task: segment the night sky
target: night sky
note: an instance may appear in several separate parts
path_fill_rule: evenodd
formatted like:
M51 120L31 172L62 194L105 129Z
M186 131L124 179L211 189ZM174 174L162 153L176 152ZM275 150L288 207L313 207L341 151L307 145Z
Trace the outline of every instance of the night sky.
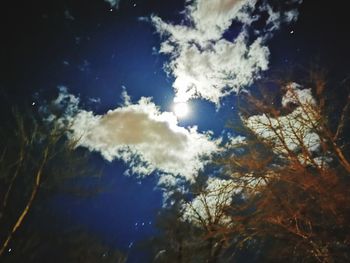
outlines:
M53 0L47 1L3 2L1 10L0 89L3 99L1 116L5 121L7 109L14 105L23 105L38 110L50 101L55 100L64 86L69 94L80 99L79 108L103 117L109 110L126 107L125 97L126 91L132 102L135 106L141 97L150 97L160 112L173 112L173 99L177 96L173 87L176 77L174 71L165 69L166 64L175 60L174 55L160 53L161 44L166 41L168 36L159 32L150 16L156 16L167 23L188 26L191 22L184 20L185 1L175 0L121 0L118 7L102 0L81 1L77 0ZM84 200L70 195L56 195L48 202L59 224L81 225L107 242L130 252L130 262L140 262L133 253L135 243L156 234L158 230L154 226L155 217L162 207L164 199L162 187L159 187L159 179L166 170L168 163L162 163L162 167L146 174L131 173L133 163L115 157L109 159L94 147L93 156L94 164L103 168L103 176L98 182L105 190ZM317 1L305 0L300 5L295 4L300 16L289 23L281 23L280 28L269 32L260 20L248 26L247 33L259 29L267 35L264 46L269 47L268 68L259 71L244 88L252 90L260 78L272 78L281 72L293 71L294 76L299 76L310 67L315 66L325 69L333 81L340 81L350 71L350 43L347 1ZM201 134L210 130L212 140L219 138L227 139L229 132L227 122L238 118L236 101L240 94L233 92L220 98L219 104L207 97L198 95L187 100L190 110L188 115L178 119L178 127L198 126L196 133ZM243 27L240 23L229 26L223 37L229 40L235 39ZM81 148L93 148L91 141ZM163 143L155 138L154 145ZM95 183L89 180L81 183ZM180 41L175 48L181 46Z

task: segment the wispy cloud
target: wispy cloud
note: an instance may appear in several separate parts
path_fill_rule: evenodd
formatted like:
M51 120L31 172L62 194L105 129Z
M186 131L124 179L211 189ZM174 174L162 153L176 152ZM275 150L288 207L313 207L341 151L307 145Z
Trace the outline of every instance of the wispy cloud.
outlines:
M120 0L103 0L106 2L110 4L111 8L116 8L116 10L119 6Z
M92 151L100 152L103 157L109 161L119 159L129 164L131 172L142 176L157 172L174 176L181 176L190 181L194 179L199 170L204 169L205 159L218 150L219 141L212 139L210 133L200 133L195 126L186 128L178 126L176 115L170 112L161 112L157 106L148 98L143 97L136 103L132 103L124 90L123 97L127 99L125 104L102 115L96 115L90 111L83 110L78 107L79 99L62 89L60 95L54 103L59 106L65 103L66 112L63 117L65 122L68 122L71 128L70 138L79 138L78 146L85 147Z
M282 23L289 23L297 19L298 13L294 7L300 0L290 0L282 10L275 7L267 1L245 0L224 0L220 1L202 0L190 1L185 10L185 15L183 23L176 25L164 21L159 17L153 16L152 21L157 30L164 39L158 52L170 55L170 61L165 68L176 78L173 84L176 94L175 101L185 101L195 98L205 99L219 105L221 98L233 92L237 92L250 85L259 77L261 72L268 69L270 51L265 43L272 35L273 31L279 29ZM233 24L239 28L235 39L229 39L225 35ZM263 26L256 29L254 23L256 22Z

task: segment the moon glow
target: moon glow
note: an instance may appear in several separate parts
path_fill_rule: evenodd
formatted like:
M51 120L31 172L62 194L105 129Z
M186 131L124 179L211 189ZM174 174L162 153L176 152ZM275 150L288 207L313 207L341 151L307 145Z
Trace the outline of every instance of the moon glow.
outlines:
M173 107L174 114L179 118L181 118L186 117L189 113L189 109L190 111L188 104L185 102L181 102L179 103L175 103Z

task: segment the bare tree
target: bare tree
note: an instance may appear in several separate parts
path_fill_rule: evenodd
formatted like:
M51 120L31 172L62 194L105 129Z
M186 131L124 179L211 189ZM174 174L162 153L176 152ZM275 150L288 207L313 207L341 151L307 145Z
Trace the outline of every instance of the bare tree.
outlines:
M207 181L205 187L200 188L193 192L194 197L183 205L182 219L187 221L199 228L202 234L202 238L205 242L206 254L206 262L211 263L218 262L220 256L223 251L225 246L227 246L227 241L225 233L221 230L233 227L231 219L227 213L228 207L230 207L234 196L238 190L237 186L233 181L211 177Z
M327 105L324 94L326 86L324 80L317 78L313 90L291 83L287 84L281 99L281 107L277 108L251 96L248 99L257 114L253 116L243 115L242 119L251 136L246 145L243 154L226 159L224 163L233 180L240 184L247 194L247 204L251 204L252 212L246 215L233 218L234 222L241 222L242 230L240 236L246 236L246 240L262 238L266 240L278 240L282 244L279 254L291 258L298 258L299 262L303 260L321 262L347 262L350 256L348 252L350 247L350 231L349 226L350 216L350 162L344 145L340 143L346 140L340 140L349 121L349 96L336 125L330 124L327 117Z
M86 156L78 153L74 150L77 142L67 140L65 136L67 128L59 125L54 121L49 123L41 120L32 113L21 114L19 111L14 110L13 117L1 128L0 151L0 179L1 183L0 208L0 222L1 226L0 247L0 257L2 256L31 211L40 193L49 189L57 188L61 182L68 178L82 176L91 175L92 170L88 168Z
M326 99L326 82L318 75L314 75L312 87L289 82L283 86L280 94L266 93L259 97L247 95L244 100L251 109L244 108L241 113L242 125L239 132L246 137L237 143L229 143L225 146L227 150L216 162L223 179L212 177L197 187L193 186L187 195L180 197L175 210L175 216L168 218L165 238L168 245L157 250L155 262L231 262L238 259L241 254L248 250L258 262L321 262L325 263L338 262L350 262L350 181L348 137L350 101L349 96L339 110L340 114L337 118L330 118L329 104L332 102Z

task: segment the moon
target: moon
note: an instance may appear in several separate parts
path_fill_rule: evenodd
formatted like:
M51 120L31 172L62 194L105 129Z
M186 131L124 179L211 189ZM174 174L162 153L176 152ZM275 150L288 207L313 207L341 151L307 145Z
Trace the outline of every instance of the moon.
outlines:
M189 109L190 111L188 104L185 102L178 102L180 103L175 103L173 107L174 114L179 118L183 118L187 116L189 113Z

